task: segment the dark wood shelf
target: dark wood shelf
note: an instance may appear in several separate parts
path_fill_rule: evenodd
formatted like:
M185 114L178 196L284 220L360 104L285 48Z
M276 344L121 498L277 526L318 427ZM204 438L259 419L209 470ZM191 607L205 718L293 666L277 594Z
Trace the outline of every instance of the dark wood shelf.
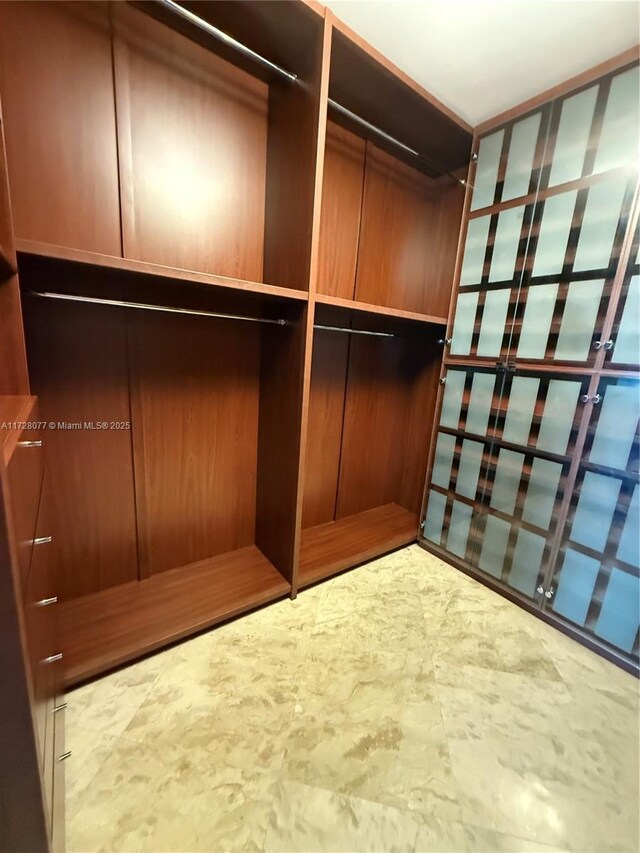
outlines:
M61 603L60 621L65 683L67 687L227 619L286 595L290 592L290 585L255 546L248 546L195 564L160 573L142 581L135 581Z
M378 305L365 303L319 293L314 297L318 303L339 308L343 308L366 314L383 316L403 320L407 320L425 324L434 324L446 326L447 322L447 318L438 316L429 315Z
M101 268L120 271L144 276L204 285L304 302L309 298L305 291L239 279L165 266L153 263L134 260L27 240L16 239L16 251L21 254Z
M302 530L298 587L302 588L358 564L415 541L418 530L418 516L394 503L391 503L335 521Z

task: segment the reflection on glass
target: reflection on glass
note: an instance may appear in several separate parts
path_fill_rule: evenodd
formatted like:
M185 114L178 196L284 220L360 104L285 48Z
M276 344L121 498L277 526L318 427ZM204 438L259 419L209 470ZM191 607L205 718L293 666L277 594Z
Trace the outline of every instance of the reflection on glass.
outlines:
M640 276L636 275L631 278L628 288L621 319L619 324L611 359L612 363L637 365L640 361L640 324L637 320L640 316Z
M600 280L574 282L569 286L558 339L555 352L555 359L569 361L587 361L591 348L605 279Z
M458 429L462 399L464 392L464 388L466 377L466 373L458 370L449 370L446 375L440 421L440 425L446 427L453 429Z
M512 565L508 581L511 586L532 598L536 589L546 541L544 537L522 528L518 534Z
M465 431L481 435L486 434L493 396L496 378L495 374L476 372L474 375L471 389L470 400L466 420Z
M464 558L466 550L472 513L472 507L454 500L451 516L447 540L447 550L460 557Z
M502 202L528 193L541 117L541 113L537 112L517 123L513 126L502 196Z
M440 544L446 506L446 497L438 492L432 490L429 494L428 508L425 520L424 533L425 537L436 544Z
M478 154L478 159L474 182L474 191L470 210L475 210L493 204L497 177L504 135L504 129L483 138L480 143Z
M491 291L486 293L477 349L477 356L496 356L500 354L505 330L505 326L511 292L510 288Z
M581 385L580 381L560 380L552 379L549 383L545 406L537 442L537 449L562 455L566 454L568 443L572 428Z
M626 178L619 178L614 181L607 181L595 184L590 188L584 213L573 267L574 271L580 271L608 268L610 261L627 186Z
M478 564L481 569L497 578L501 577L511 527L509 523L497 517L489 515L486 520L486 526L482 544L482 548Z
M515 509L524 460L524 454L502 448L499 453L490 505L494 509L512 515Z
M633 648L640 621L640 592L639 579L621 570L613 568L609 579L595 631L597 635L624 651L630 652Z
M595 162L594 172L600 172L621 166L632 165L638 156L639 120L640 87L639 82L639 71L637 66L617 76L612 80Z
M490 221L489 215L469 220L468 225L460 282L461 287L477 284L481 282Z
M541 359L545 357L547 345L558 289L558 283L530 287L527 295L525 309L517 352L517 357L523 359Z
M607 541L617 503L621 485L621 480L587 471L585 475L582 484L571 531L570 538L576 542L598 551L604 551Z
M438 433L438 435L432 473L432 483L445 489L449 488L451 473L451 469L456 441L455 437L444 433Z
M524 521L544 529L548 529L552 518L562 470L562 464L537 457L533 460L522 517Z
M604 395L589 460L593 463L623 470L626 470L638 423L640 411L639 384L637 380L622 381L616 385L609 385Z
M640 568L640 486L636 485L630 503L626 519L623 528L616 556L618 560L625 562L633 566Z
M598 90L598 86L594 86L566 99L563 104L556 140L551 171L549 181L549 187L581 177L591 129Z
M495 236L493 252L489 277L490 282L510 280L514 277L525 207L522 206L503 211L499 214Z
M483 456L484 445L480 442L464 439L462 447L455 490L460 495L473 499L476 495L479 474Z
M470 293L459 293L457 300L455 318L452 335L451 350L451 354L460 355L468 355L470 351L479 295L477 291Z
M579 625L584 625L587 615L600 565L600 561L572 549L568 548L565 554L559 577L557 589L553 601L553 610L567 619Z
M540 383L540 379L536 377L521 377L516 376L513 380L508 400L508 405L503 434L503 439L514 444L528 445L532 420Z
M573 191L550 197L545 201L532 274L536 276L556 274L562 272L574 213L577 191Z

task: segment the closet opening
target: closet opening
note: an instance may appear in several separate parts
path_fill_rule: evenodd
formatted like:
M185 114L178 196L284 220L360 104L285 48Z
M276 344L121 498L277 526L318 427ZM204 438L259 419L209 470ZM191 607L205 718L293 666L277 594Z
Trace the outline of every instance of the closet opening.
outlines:
M232 291L26 256L20 266L28 361L33 392L37 394L46 433L48 476L57 486L51 521L66 680L71 684L194 631L290 593L293 573L297 484L296 444L305 305L297 300ZM166 312L113 305L114 300L172 309Z
M426 467L426 436L433 413L441 349L439 327L375 314L317 305L314 335L298 587L303 587L353 565L416 540L422 486Z

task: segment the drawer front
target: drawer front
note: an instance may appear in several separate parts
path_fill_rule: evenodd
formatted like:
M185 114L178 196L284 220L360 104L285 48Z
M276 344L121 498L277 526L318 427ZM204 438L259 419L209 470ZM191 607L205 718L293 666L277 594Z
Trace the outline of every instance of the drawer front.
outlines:
M51 809L51 824L52 848L55 853L63 853L65 846L65 766L66 758L64 697L60 694L57 699L59 710L52 714L54 722L53 778Z
M44 468L42 437L38 431L24 430L21 439L13 454L8 467L8 478L15 539L17 550L23 596L26 590L32 555L33 540L36 536L36 528Z

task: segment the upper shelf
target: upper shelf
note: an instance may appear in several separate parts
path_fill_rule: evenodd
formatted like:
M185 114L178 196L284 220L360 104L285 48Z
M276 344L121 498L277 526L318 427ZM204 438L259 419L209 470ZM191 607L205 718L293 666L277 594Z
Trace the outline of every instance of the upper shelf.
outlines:
M424 159L419 159L372 134L371 139L378 145L431 177L437 177L447 172L453 172L469 164L474 129L410 78L335 17L331 52L329 97L353 113L416 151ZM352 125L335 111L331 111L332 118L360 135L368 136L359 125Z
M298 301L306 301L308 297L306 292L288 288L203 273L118 257L20 239L16 239L16 251L21 254L80 264L105 269L116 270L144 276L206 285L233 291L238 291Z
M323 294L316 294L316 302L330 306L352 310L364 314L374 315L415 322L422 324L432 324L446 326L447 321L446 317L435 316L402 310L375 304L366 303Z

